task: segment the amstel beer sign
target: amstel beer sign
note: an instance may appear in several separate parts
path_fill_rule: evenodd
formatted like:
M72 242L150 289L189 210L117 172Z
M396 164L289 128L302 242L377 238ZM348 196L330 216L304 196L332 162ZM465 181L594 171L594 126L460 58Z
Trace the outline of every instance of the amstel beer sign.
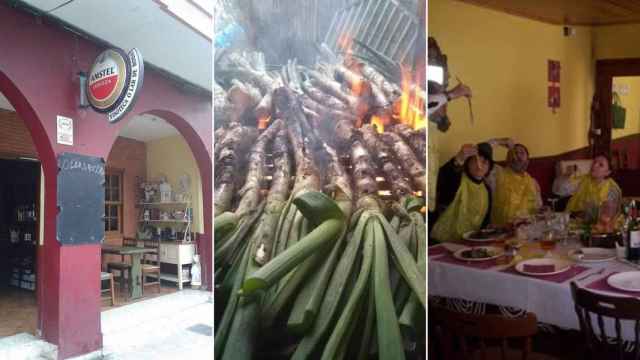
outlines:
M120 49L107 49L98 56L91 67L88 77L87 86L88 99L91 106L95 111L108 114L109 122L114 123L121 119L132 107L142 86L144 73L144 64L140 52L134 48L128 54Z

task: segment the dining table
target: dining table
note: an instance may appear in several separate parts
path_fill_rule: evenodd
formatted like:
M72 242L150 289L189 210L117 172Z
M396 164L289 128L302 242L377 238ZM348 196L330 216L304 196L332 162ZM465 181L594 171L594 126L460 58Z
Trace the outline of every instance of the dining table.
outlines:
M102 245L101 250L102 255L111 254L131 257L131 274L129 279L130 299L137 299L142 297L142 258L145 253L153 253L157 251L156 249L143 247L131 246Z
M521 309L535 314L539 322L554 325L560 328L579 330L579 321L576 315L570 287L570 283L575 281L578 285L591 291L614 296L624 296L640 298L640 292L629 292L620 290L609 285L607 279L611 276L620 272L639 271L640 266L617 256L607 261L591 262L583 262L569 256L570 251L582 248L582 244L576 239L572 241L559 241L553 250L548 253L540 247L540 242L526 241L522 242L516 256L510 261L500 258L484 261L462 261L453 256L454 252L466 247L472 247L485 244L461 243L450 243L434 245L428 248L428 281L427 286L429 296L441 297ZM525 260L544 257L570 262L568 269L558 274L542 276L522 274L514 269L517 263ZM623 321L623 337L630 342L634 339L634 321ZM614 329L614 322L608 318L605 322L606 330L610 334ZM493 246L503 246L502 241ZM612 256L617 251L612 248Z

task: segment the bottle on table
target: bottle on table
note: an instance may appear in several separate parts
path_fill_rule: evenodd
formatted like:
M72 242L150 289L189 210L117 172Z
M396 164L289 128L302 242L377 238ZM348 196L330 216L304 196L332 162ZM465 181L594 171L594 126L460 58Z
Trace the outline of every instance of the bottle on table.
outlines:
M627 258L629 261L636 262L640 261L640 222L637 216L636 204L633 200L629 206L630 208L626 215L625 222L625 228L627 236L626 235L627 245Z

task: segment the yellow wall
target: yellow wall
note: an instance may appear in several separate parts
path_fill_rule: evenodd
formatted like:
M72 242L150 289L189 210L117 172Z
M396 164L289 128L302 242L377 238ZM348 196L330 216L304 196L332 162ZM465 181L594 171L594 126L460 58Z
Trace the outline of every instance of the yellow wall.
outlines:
M640 40L640 24L629 24L627 25L617 25L597 27L593 27L594 49L594 54L596 59L629 58L636 58L640 57L640 47L636 46L638 38Z
M448 114L453 124L447 133L430 132L431 141L438 141L441 163L452 157L463 143L477 143L493 137L509 136L529 147L532 156L548 156L586 146L590 112L590 103L594 88L592 52L592 29L588 27L576 27L576 36L564 38L561 26L551 25L451 0L429 0L428 5L428 34L435 37L443 51L448 57L450 72L450 86L456 85L456 76L472 87L475 124L471 125L467 102L459 99L448 105ZM549 59L561 61L561 106L554 115L547 105L547 63ZM504 150L498 150L495 154L496 159L504 158Z
M157 180L160 175L166 175L168 182L171 184L173 192L177 189L179 177L186 173L190 176L192 192L193 222L192 232L203 233L202 182L197 164L189 147L182 136L173 136L166 138L147 142L147 180Z
M640 133L640 79L639 75L634 77L614 77L613 82L614 84L619 86L624 84L628 86L629 90L628 95L620 94L621 105L626 109L626 121L624 129L612 129L612 138L615 139L634 134Z

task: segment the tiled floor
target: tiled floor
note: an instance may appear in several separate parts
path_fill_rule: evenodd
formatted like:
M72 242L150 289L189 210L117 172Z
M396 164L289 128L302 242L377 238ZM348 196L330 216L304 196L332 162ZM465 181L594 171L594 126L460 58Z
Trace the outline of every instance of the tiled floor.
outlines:
M103 352L104 359L113 360L125 360L134 359L138 360L187 359L213 359L213 338L212 334L213 318L213 305L210 301L210 292L186 289L178 292L142 301L102 312Z
M118 307L128 305L136 302L143 301L157 297L162 296L176 292L178 288L171 286L164 285L162 286L159 293L156 287L152 287L146 288L143 297L135 300L133 300L126 298L121 294L120 290L116 285L115 292L115 298L116 304L112 307L110 301L107 297L108 295L107 293L103 294L102 306L101 310L104 311Z
M213 306L210 292L187 289L177 292L175 288L164 287L159 295L154 290L147 293L144 298L135 302L116 306L104 306L101 316L103 339L103 358L108 360L149 359L157 360L168 359L213 359ZM12 288L0 288L0 337L8 336L20 333L35 333L37 317L37 306L35 293Z
M23 333L36 334L37 310L37 302L35 292L7 286L0 287L0 288L0 320L0 337L3 337ZM110 301L104 300L102 303L102 311L104 311L126 305L177 292L177 288L169 286L163 286L159 294L155 288L147 288L143 298L133 301L121 297L119 293L119 289L116 289L116 306L111 306Z
M4 337L21 333L26 333L35 334L37 322L37 304L35 292L29 291L7 286L8 287L0 287L0 320L0 337Z

